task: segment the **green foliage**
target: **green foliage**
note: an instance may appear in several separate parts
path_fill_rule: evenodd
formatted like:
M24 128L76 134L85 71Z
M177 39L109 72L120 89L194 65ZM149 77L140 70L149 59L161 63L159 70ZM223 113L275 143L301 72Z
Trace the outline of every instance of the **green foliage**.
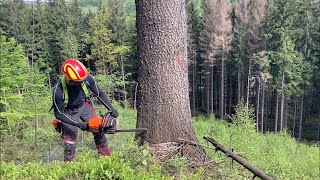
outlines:
M317 53L310 53L317 51L316 39L317 35L316 24L317 20L314 7L319 6L311 1L300 2L296 0L289 3L288 1L270 1L268 5L268 12L265 25L268 40L267 45L272 58L271 71L275 88L279 88L283 71L285 74L285 90L287 95L300 96L304 90L310 86L311 77L315 66L312 66L312 59L314 59Z
M235 111L236 113L230 117L232 121L232 123L238 127L240 131L244 130L245 131L255 131L255 128L256 124L254 122L254 109L253 107L246 104L242 101L241 100L237 106L236 105Z
M1 76L0 80L1 88L1 103L2 109L0 113L0 119L4 119L4 123L1 123L1 129L11 134L13 130L12 127L14 127L26 118L29 117L26 111L18 111L23 104L23 100L26 89L30 75L28 63L27 59L24 55L24 51L22 45L16 45L14 38L11 38L7 41L5 36L0 36L0 47L1 45L0 54L1 66L0 70Z
M117 134L108 136L109 146L112 151L112 155L110 158L98 157L95 150L91 149L93 141L91 136L86 137L85 141L90 143L78 142L78 155L75 161L70 163L65 163L57 161L47 162L45 157L42 162L38 160L51 148L53 155L63 151L62 147L59 149L53 148L58 140L58 136L50 125L49 119L42 121L39 133L41 145L38 150L27 147L32 140L32 129L29 129L24 141L6 139L6 156L2 156L1 160L8 159L8 155L15 156L15 162L9 162L1 161L1 167L0 171L1 179L136 179L137 176L140 179L209 179L207 178L222 179L228 178L237 179L241 177L251 178L252 174L234 162L234 167L230 168L230 161L224 159L225 155L218 153L211 149L207 149L207 153L212 157L215 162L220 162L221 171L213 171L201 169L191 172L186 165L186 159L177 157L166 162L160 162L150 155L145 146L138 149L133 141L135 134L127 133ZM232 117L235 123L231 125L223 121L214 119L214 116L210 118L199 117L195 118L193 122L200 144L205 144L203 136L208 135L214 138L220 143L227 148L233 148L235 152L242 154L250 164L261 169L268 174L278 179L316 179L318 174L318 165L320 161L318 155L318 147L315 145L307 145L296 142L290 135L285 132L277 134L269 133L264 134L256 133L249 124L254 124L247 113L251 113L250 108L242 104L237 107L237 114ZM128 109L122 109L116 104L113 105L119 112L120 128L135 128L135 123L136 111ZM97 111L106 109L98 106ZM21 147L18 149L12 149L17 146Z
M175 174L180 172L180 177L194 179L199 179L200 172L193 174L189 173L186 167L185 160L173 159L163 165L162 163L153 158L145 147L138 148L128 144L121 147L120 151L114 151L110 157L94 157L94 152L91 150L84 152L77 157L76 161L67 163L55 161L49 164L46 164L42 162L35 161L16 166L13 162L7 163L2 162L0 173L2 179L78 179L135 179L139 176L139 179L174 179Z
M0 24L0 29L4 31L4 32L8 32L8 30L10 26L10 10L9 5L10 7L10 1L8 0L2 0L0 3L0 15L1 19ZM2 36L2 33L1 34Z
M303 63L301 54L294 50L294 46L291 40L284 34L283 33L281 39L282 47L277 51L271 51L270 54L272 63L273 75L274 79L273 80L275 84L275 87L278 91L281 86L281 84L283 76L284 76L285 82L285 93L288 98L292 95L296 95L299 96L302 92L299 85L305 80L308 80L306 79L302 79L303 67ZM308 76L305 70L305 76Z
M103 3L98 12L94 17L94 18L90 20L91 36L90 43L92 43L92 45L91 54L87 54L87 59L90 60L94 61L95 65L96 71L99 74L108 75L112 68L113 68L117 66L117 62L115 60L116 56L114 50L115 46L111 42L111 30L107 28L108 21L109 15L106 10L104 4L103 6Z
M45 3L38 1L35 6L26 6L22 0L12 2L4 0L0 2L0 57L1 63L0 76L0 125L1 179L134 179L138 177L142 179L208 179L208 173L201 169L194 173L190 173L184 158L176 158L164 163L159 162L150 155L145 147L138 149L133 142L135 136L131 133L117 134L108 136L109 144L113 154L111 158L97 158L91 136L82 133L78 148L79 156L74 163L50 162L54 159L59 160L57 151L62 152L59 135L54 131L50 123L52 117L47 112L51 105L49 91L46 85L46 76L57 76L62 60L67 57L75 57L88 60L88 65L95 75L100 86L111 96L128 82L121 80L121 65L126 70L125 79L135 79L137 71L135 13L134 0L108 1L99 1L110 6L105 8L98 8L99 0L69 0L67 5L64 0L52 0ZM274 80L275 88L279 89L282 75L285 75L285 89L287 98L300 95L311 87L316 90L320 89L319 32L319 3L311 0L301 2L297 0L291 1L279 0L281 1L269 1L264 29L267 37L267 42L260 42L260 36L250 36L250 44L267 46L267 51L254 52L261 47L254 47L251 53L247 52L246 26L232 32L235 34L233 52L235 69L234 73L245 73L247 57L254 57L253 64L262 68L263 77ZM243 154L250 163L278 179L318 179L319 147L298 143L285 132L278 134L269 133L259 134L255 132L252 107L242 104L237 106L235 115L231 116L232 124L202 117L198 117L193 121L201 144L203 135L210 135L225 146ZM204 19L204 25L207 32L203 31L202 37L203 49L200 49L201 16L212 13L200 6L201 1L187 0L189 32L192 38L190 46L197 54L210 46L209 35L214 19ZM120 115L120 128L134 128L136 121L136 111L125 109L114 103ZM222 161L223 176L216 179L239 179L239 172L249 178L253 175L240 167L229 168L230 161ZM203 57L197 57L199 93L203 88ZM215 161L220 161L225 155L208 150ZM95 14L83 11L80 7L94 9ZM99 111L105 113L105 108L98 106ZM39 126L35 131L36 119Z
M122 85L126 82L124 82L114 73L112 74L106 75L102 75L100 74L95 76L95 78L97 81L99 85L102 89L109 94L113 94L111 93L114 92L118 91L118 87Z
M25 55L22 45L16 45L15 40L11 38L7 40L5 36L1 36L0 41L1 48L0 53L1 66L0 71L1 75L0 79L1 87L1 98L0 105L1 109L0 116L1 124L0 122L1 138L1 157L4 159L11 159L11 155L16 156L15 159L20 159L22 161L30 158L32 156L25 154L30 154L28 147L33 147L35 141L34 134L34 127L36 119L38 120L47 115L48 106L50 99L48 89L45 84L46 78L39 72L39 68L33 62L29 65L27 57ZM20 151L16 152L14 147L21 147ZM27 141L30 145L26 146Z
M201 138L204 136L208 136L212 137L225 147L239 153L252 165L260 169L269 175L279 179L317 179L319 174L319 166L320 161L319 154L319 148L316 144L307 145L298 142L294 139L285 131L278 134L270 133L262 134L254 132L253 122L246 113L251 112L245 106L241 105L238 108L237 115L233 116L233 120L236 116L238 123L236 124L230 124L217 120L213 117L210 118L198 117L193 120L196 132L201 144L207 143ZM236 179L240 178L238 174L244 174L246 178L251 178L252 174L239 165L234 162L234 167L230 169L230 161L225 160L220 163L224 168L223 174L231 178ZM217 153L212 150L206 151L216 160L223 159L224 155L221 153Z
M254 63L259 64L260 68L260 76L264 83L268 82L272 77L270 73L270 64L271 60L270 60L268 52L264 51L262 51L258 53L253 55L253 61Z

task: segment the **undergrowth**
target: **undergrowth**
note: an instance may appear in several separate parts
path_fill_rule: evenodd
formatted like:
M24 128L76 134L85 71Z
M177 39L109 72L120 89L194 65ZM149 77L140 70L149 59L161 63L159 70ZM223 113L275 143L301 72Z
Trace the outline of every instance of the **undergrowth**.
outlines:
M224 121L218 120L213 116L209 118L200 116L193 119L193 124L200 144L204 145L206 151L216 163L215 171L207 170L200 168L195 171L191 171L187 166L187 162L185 158L181 157L177 157L166 162L161 162L151 156L146 147L137 147L134 141L134 133L121 133L107 136L112 154L109 158L98 156L93 142L93 137L88 133L80 133L78 141L77 157L74 162L65 163L61 161L63 152L61 141L50 125L49 121L44 123L44 127L40 128L38 147L33 146L29 146L22 141L11 146L7 146L11 143L5 138L6 148L2 147L0 175L1 179L248 179L254 176L247 170L233 161L224 154L214 150L213 146L203 139L203 136L208 136L215 139L227 149L231 149L241 155L253 166L260 169L269 175L277 179L319 179L319 149L316 145L299 143L286 132L276 134L267 132L266 134L256 133L251 109L241 104L237 109L237 114L231 117L232 123L228 123ZM136 120L136 112L132 110L117 108L119 110L120 128L134 128ZM32 143L32 128L26 135L26 142ZM23 149L16 148L20 145L23 145Z
M226 148L231 150L232 149L241 155L253 166L260 169L270 176L271 176L277 179L320 179L320 166L319 147L315 144L310 145L299 143L294 139L285 131L277 134L269 132L264 134L256 132L253 116L247 113L252 113L254 112L242 104L238 106L236 115L231 117L233 123L232 124L216 119L212 116L211 118L199 117L195 118L193 125L194 124L198 138L201 144L210 145L201 138L205 135L212 137ZM224 161L224 172L227 172L228 176L236 176L239 172L243 173L245 172L246 177L249 178L250 173L235 162L233 162L234 166L231 167L231 160ZM220 159L226 155L212 150L207 150L208 154L216 159Z

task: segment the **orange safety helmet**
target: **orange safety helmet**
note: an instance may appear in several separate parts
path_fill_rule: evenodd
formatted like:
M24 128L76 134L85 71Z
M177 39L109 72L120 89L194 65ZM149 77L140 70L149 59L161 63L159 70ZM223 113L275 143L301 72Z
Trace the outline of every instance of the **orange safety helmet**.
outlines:
M68 80L77 81L82 81L87 78L88 74L88 72L85 66L79 61L75 59L66 59L62 66L61 71L65 76Z

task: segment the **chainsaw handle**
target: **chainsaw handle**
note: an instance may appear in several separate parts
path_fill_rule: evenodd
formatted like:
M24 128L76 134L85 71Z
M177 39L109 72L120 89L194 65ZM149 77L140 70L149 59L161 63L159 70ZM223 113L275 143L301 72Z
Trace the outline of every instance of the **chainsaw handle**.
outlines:
M112 118L111 113L111 111L109 109L103 116L103 118L106 118L107 116L107 118L111 116Z

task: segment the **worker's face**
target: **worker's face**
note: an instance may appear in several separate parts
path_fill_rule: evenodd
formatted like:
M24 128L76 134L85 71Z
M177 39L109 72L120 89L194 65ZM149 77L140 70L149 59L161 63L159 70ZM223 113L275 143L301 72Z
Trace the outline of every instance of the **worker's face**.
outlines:
M68 84L70 86L77 86L81 84L81 82L75 81L70 80Z

